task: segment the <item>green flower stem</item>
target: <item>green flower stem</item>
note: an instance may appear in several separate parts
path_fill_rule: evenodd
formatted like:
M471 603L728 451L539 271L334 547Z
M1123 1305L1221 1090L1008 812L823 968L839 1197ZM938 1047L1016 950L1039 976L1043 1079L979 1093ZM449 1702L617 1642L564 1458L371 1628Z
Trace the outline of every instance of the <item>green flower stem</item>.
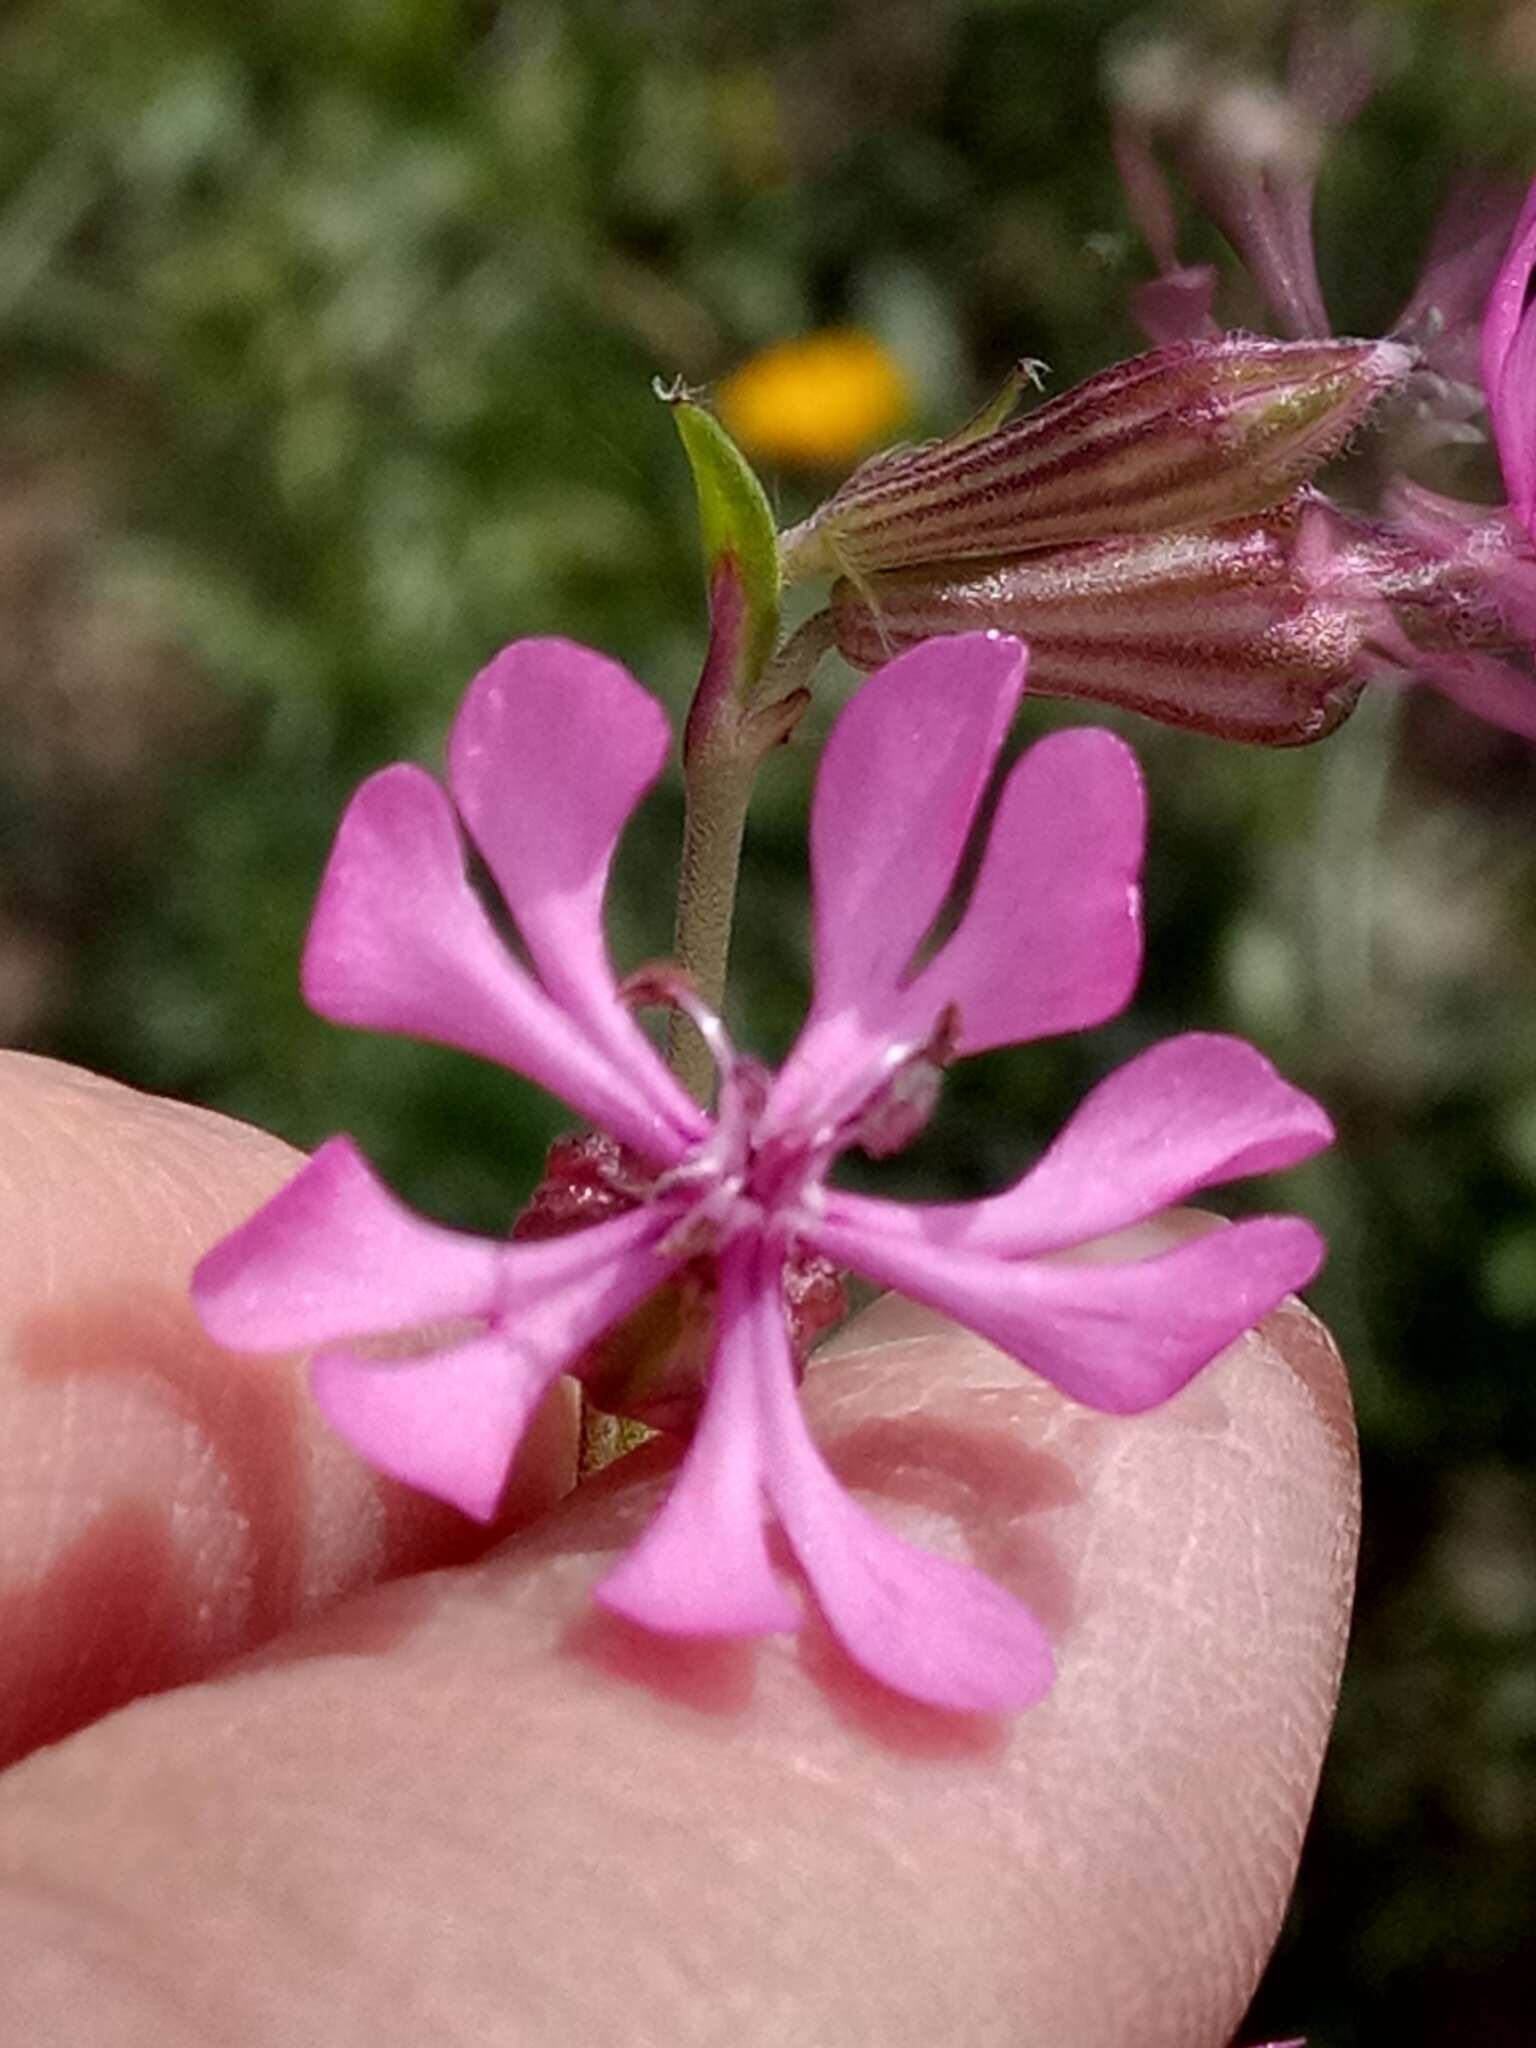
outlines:
M756 778L766 756L789 737L808 703L815 668L832 643L832 619L825 611L808 620L785 642L766 667L745 710L720 703L711 690L708 661L684 739L685 823L674 944L675 956L710 1009L721 1009L725 993L744 830ZM668 1055L674 1070L696 1099L707 1102L713 1086L713 1064L692 1022L674 1011L669 1031Z
M674 951L707 1006L718 1011L724 998L745 821L760 759L730 746L708 748L685 765L685 820ZM693 1023L674 1010L669 1031L669 1059L680 1080L699 1101L708 1101L713 1086L713 1063Z

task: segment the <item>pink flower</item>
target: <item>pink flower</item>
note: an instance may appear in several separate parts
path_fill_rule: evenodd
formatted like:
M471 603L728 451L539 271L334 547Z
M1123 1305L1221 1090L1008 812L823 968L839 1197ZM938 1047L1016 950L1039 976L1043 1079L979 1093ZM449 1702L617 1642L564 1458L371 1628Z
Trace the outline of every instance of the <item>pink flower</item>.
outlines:
M1532 279L1536 271L1536 187L1530 189L1501 264L1485 312L1481 332L1481 354L1484 391L1512 511L1530 536L1536 539L1536 321L1531 308Z
M1536 740L1536 688L1528 664L1504 658L1511 648L1536 644L1536 565L1524 531L1509 508L1463 504L1398 477L1384 492L1387 521L1352 518L1320 499L1304 513L1296 565L1314 603L1354 618L1363 636L1358 666L1426 683L1471 713L1513 734Z
M1075 1260L1054 1255L1147 1217L1201 1186L1294 1163L1330 1141L1325 1115L1241 1041L1193 1034L1155 1046L1096 1088L1033 1170L1004 1192L970 1204L908 1208L831 1187L828 1170L844 1148L893 1149L923 1122L947 1058L1097 1024L1126 1003L1139 970L1143 796L1133 755L1105 731L1064 731L1037 744L1008 775L965 915L930 958L925 955L1024 683L1019 643L978 634L919 647L872 678L841 716L820 766L812 822L816 996L803 1032L777 1076L741 1055L685 991L720 1064L720 1110L712 1119L681 1092L633 1020L605 951L602 902L618 834L666 758L669 728L658 704L611 660L561 641L522 641L503 652L471 685L449 742L449 780L459 815L507 902L529 960L516 960L470 886L450 798L422 769L397 764L366 782L343 820L305 950L304 992L323 1016L472 1049L541 1082L647 1162L646 1197L627 1213L545 1242L483 1241L419 1220L393 1199L345 1137L329 1141L288 1187L202 1261L193 1291L209 1332L244 1351L313 1347L312 1385L330 1422L378 1467L485 1518L528 1417L563 1368L685 1261L711 1255L719 1272L714 1347L697 1427L664 1505L597 1596L646 1627L692 1636L792 1630L801 1612L771 1561L766 1523L776 1521L836 1636L867 1672L940 1707L1001 1711L1033 1701L1050 1685L1052 1654L1029 1611L976 1570L911 1549L842 1491L800 1413L780 1280L790 1247L817 1251L959 1318L1085 1404L1126 1414L1160 1403L1318 1268L1320 1238L1296 1217L1243 1220L1150 1258ZM432 1349L392 1360L358 1341L426 1327Z
M1181 266L1176 253L1173 201L1156 155L1159 143L1168 149L1201 209L1218 226L1260 289L1282 333L1293 337L1326 336L1331 330L1317 274L1311 218L1317 180L1329 134L1352 119L1370 95L1373 67L1358 24L1315 6L1297 11L1284 84L1280 89L1203 61L1196 49L1162 33L1123 52L1110 77L1117 110L1114 152L1131 210L1159 267L1159 277L1133 294L1133 310L1154 343L1220 332L1210 314L1217 280L1210 266Z

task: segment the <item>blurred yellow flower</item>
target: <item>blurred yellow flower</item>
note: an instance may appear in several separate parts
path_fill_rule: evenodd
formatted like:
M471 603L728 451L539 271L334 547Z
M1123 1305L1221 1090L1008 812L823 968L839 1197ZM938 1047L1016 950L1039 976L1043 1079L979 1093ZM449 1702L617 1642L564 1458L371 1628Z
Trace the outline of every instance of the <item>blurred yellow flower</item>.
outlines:
M912 408L912 392L905 372L873 334L857 329L832 329L777 344L756 354L717 387L714 406L724 427L748 454L771 461L814 467L844 464L905 422Z

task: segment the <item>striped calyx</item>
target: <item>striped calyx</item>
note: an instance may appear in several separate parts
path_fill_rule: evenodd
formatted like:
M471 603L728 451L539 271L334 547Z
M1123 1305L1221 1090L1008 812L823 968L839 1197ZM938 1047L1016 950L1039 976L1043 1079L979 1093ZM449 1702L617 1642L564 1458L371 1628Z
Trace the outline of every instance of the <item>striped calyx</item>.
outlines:
M814 515L782 537L781 556L786 582L822 575L864 576L936 563L979 562L1103 537L1212 526L1273 507L1340 449L1379 398L1407 377L1414 353L1398 343L1337 340L1284 342L1243 334L1174 344L1111 367L1027 416L987 433L886 454L861 467Z
M1522 592L1498 590L1477 564L1415 541L1400 528L1349 516L1300 491L1282 505L1255 517L1185 531L1116 536L988 563L937 565L835 583L829 601L839 653L865 670L930 637L991 628L1028 639L1031 694L1107 702L1217 737L1276 745L1300 744L1323 737L1344 720L1370 674L1408 667L1416 655L1462 655L1506 649L1528 637Z

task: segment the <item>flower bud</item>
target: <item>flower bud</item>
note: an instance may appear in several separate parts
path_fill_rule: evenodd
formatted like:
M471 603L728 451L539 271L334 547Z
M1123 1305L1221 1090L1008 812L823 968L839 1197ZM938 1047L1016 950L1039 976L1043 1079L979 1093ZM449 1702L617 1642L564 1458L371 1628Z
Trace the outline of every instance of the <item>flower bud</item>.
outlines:
M1290 562L1295 517L1273 516L1210 529L1119 538L1042 551L965 573L957 568L903 571L873 579L863 591L846 578L835 585L830 599L839 652L856 667L870 668L927 637L988 627L1021 636L1028 644L1030 694L1104 701L1223 738L1280 744L1309 742L1331 731L1351 709L1359 688L1355 663L1366 635L1348 598L1313 600Z
M856 578L909 567L1009 557L1045 546L1223 522L1275 505L1339 450L1381 395L1406 379L1415 355L1397 342L1327 341L1281 342L1242 334L1177 343L1113 366L1023 418L989 433L886 454L863 466L811 517L782 538L785 580L830 573Z
M1112 539L1034 552L1010 562L908 570L833 586L830 609L838 651L856 667L871 668L926 637L991 628L1027 641L1030 693L1110 703L1217 737L1287 746L1322 738L1343 720L1373 673L1416 674L1445 688L1446 664L1525 645L1536 613L1536 569L1493 545L1511 521L1458 525L1455 547L1420 515L1422 531L1348 516L1313 494L1301 493L1266 515L1204 529Z

